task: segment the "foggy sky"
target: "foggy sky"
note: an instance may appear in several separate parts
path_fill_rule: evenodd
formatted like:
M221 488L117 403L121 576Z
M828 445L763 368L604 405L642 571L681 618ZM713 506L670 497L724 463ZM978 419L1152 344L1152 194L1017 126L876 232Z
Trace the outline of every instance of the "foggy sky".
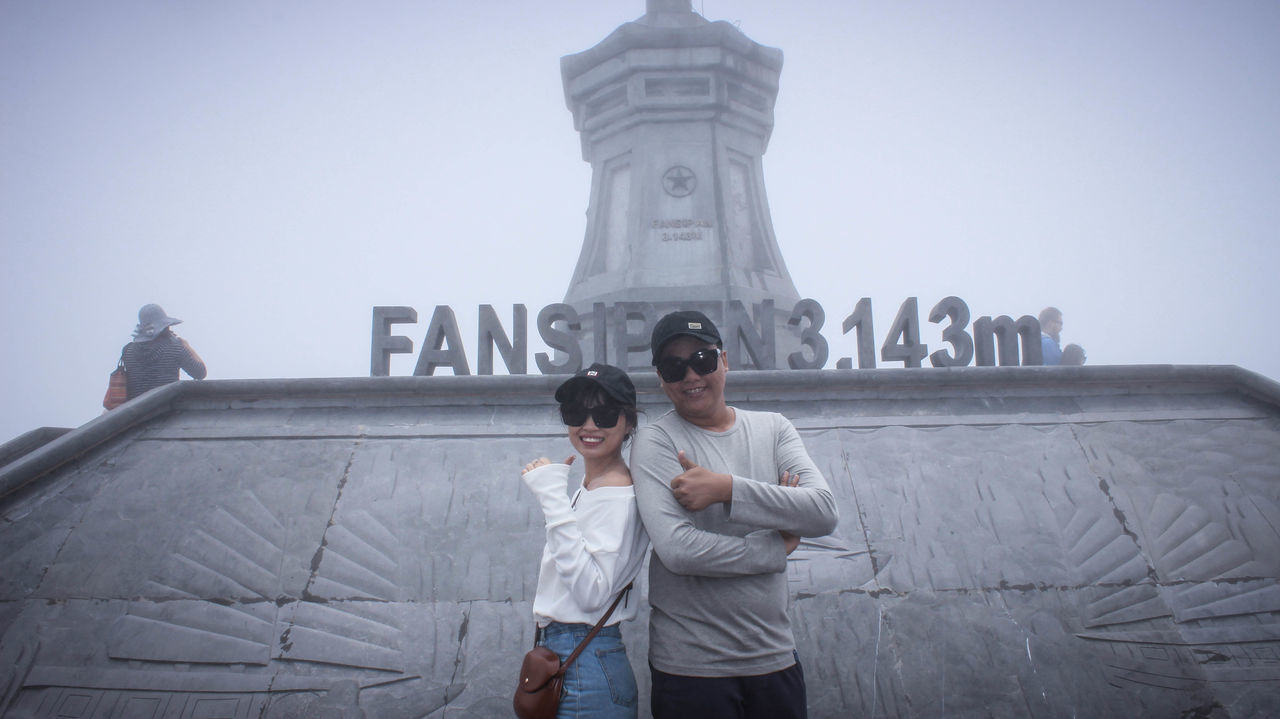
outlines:
M420 323L395 328L415 340L415 354L393 356L392 374L410 375L434 305L454 306L475 372L475 308L490 303L508 323L513 303L529 306L532 353L542 350L531 321L542 306L562 300L581 247L591 175L563 98L558 58L589 48L644 11L644 0L433 2L0 2L0 331L6 339L0 442L39 426L76 426L97 416L107 379L144 303L155 302L186 322L175 329L206 359L210 378L368 376L371 307L402 304L418 308ZM774 133L763 165L776 235L796 288L825 307L831 359L857 354L852 336L840 335L840 322L864 295L874 301L877 349L901 302L918 296L922 315L948 294L964 298L974 316L1034 314L1051 303L1066 313L1062 341L1081 343L1095 364L1232 364L1280 378L1280 343L1272 326L1280 252L1280 5L1267 1L913 2L695 0L693 8L785 53ZM922 340L939 350L940 327L923 322Z

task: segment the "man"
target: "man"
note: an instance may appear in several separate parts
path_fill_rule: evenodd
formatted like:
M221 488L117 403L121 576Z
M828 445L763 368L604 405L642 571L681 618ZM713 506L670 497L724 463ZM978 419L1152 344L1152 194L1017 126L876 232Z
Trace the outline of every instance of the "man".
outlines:
M1043 365L1060 365L1062 358L1062 350L1060 344L1060 333L1063 327L1063 313L1055 307L1047 307L1039 313L1039 321L1042 331L1042 345Z
M673 410L637 430L630 461L638 506L653 547L649 573L651 698L654 719L790 718L807 716L804 680L788 615L787 557L803 537L823 536L834 530L838 517L833 495L791 423L779 414L728 407L723 396L729 363L717 328L702 312L681 311L666 315L656 324L651 339L652 359Z

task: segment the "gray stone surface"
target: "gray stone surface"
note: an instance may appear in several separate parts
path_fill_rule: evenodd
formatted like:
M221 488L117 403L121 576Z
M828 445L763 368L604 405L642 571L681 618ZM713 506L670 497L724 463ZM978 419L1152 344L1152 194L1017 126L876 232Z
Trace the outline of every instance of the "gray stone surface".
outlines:
M76 429L0 468L0 711L7 717L507 717L515 668L532 638L530 611L542 541L540 514L518 479L518 467L533 456L571 453L550 398L558 377L475 377L179 382ZM966 368L927 370L733 372L730 402L788 413L837 493L843 521L834 535L805 541L789 563L795 625L814 717L1019 717L1148 716L1257 717L1273 715L1280 684L1280 386L1231 367ZM645 617L623 628L642 689L647 690ZM643 407L651 418L666 409L653 375L636 374Z
M70 431L70 428L41 427L25 433L0 445L0 468L54 440Z
M782 63L782 51L755 43L729 22L709 22L693 11L688 0L649 2L645 15L618 28L595 47L560 59L566 99L593 175L584 244L564 301L576 308L588 337L599 328L594 304L608 307L606 323L615 337L630 324L644 349L653 322L670 310L698 307L719 323L729 319L726 300L738 300L751 317L765 300L775 303L762 322L777 329L777 352L758 368L787 368L787 356L799 348L798 332L786 322L799 298L776 240L765 190L762 160L774 123L774 109ZM625 347L605 343L606 356L598 356L593 342L586 341L584 365L596 360L638 369L648 361L643 351L630 356ZM622 303L644 317L628 323Z

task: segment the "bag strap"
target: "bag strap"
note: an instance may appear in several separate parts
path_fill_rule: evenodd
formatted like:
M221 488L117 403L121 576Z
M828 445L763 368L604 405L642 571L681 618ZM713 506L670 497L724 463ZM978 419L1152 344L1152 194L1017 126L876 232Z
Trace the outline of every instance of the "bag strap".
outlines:
M601 619L595 625L589 633L561 665L560 669L556 673L556 675L563 675L579 655L598 633L622 600L630 591L633 583L629 583L619 594Z

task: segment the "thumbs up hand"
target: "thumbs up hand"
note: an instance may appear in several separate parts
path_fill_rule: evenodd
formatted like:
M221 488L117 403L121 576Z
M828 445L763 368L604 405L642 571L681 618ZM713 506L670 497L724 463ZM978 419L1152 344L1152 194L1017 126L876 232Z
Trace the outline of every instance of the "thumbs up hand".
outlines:
M698 466L691 460L690 460L682 449L678 453L678 460L682 468L687 471Z
M671 483L673 494L682 507L690 511L698 511L718 502L729 502L732 498L732 475L716 473L694 463L681 449L677 458L684 471L673 479Z

